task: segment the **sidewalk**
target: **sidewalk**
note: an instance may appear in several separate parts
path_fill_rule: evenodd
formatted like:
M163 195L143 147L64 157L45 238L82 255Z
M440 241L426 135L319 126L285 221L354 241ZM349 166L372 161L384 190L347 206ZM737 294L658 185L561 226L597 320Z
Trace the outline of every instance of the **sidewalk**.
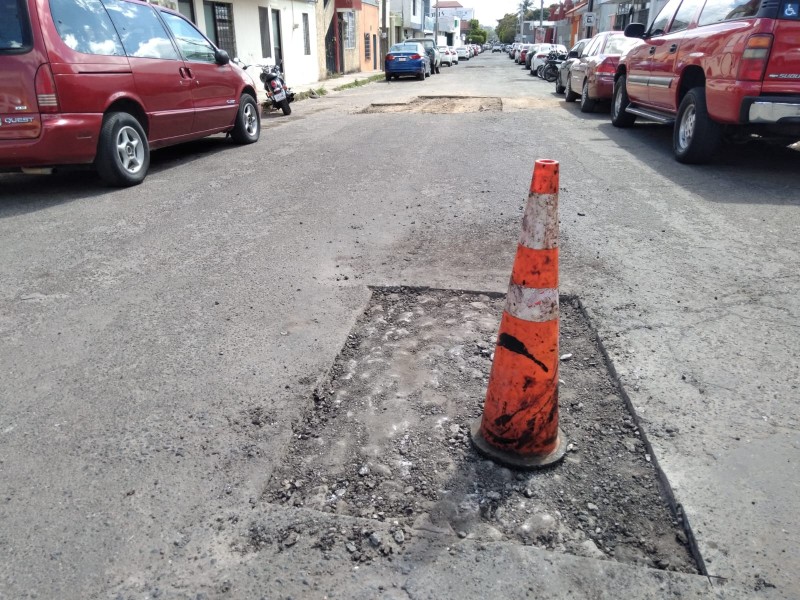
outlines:
M357 80L364 80L374 76L384 74L380 69L375 71L361 72L350 73L308 83L297 85L293 85L289 82L291 89L296 93L300 93L325 88L329 94L334 91L338 87L353 83Z

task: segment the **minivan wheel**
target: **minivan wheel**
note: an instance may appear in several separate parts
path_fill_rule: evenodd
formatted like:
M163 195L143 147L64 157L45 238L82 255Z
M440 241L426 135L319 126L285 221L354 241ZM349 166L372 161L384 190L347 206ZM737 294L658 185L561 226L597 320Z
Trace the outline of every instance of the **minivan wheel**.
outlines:
M627 93L626 84L626 77L622 74L614 84L611 108L611 122L615 127L624 128L631 127L634 123L637 115L626 112L626 108L631 104Z
M690 164L699 164L708 162L714 153L720 141L722 133L722 127L710 118L707 111L704 88L693 88L686 94L679 107L673 134L673 148L676 159L680 162Z
M259 110L258 106L252 96L248 94L243 94L240 100L239 109L234 127L231 133L231 137L236 144L249 144L258 141L260 134L261 122Z
M98 173L103 180L110 185L118 187L126 187L136 185L143 181L148 171L150 159L149 145L143 129L137 119L128 113L120 112L106 114L100 133L95 164Z

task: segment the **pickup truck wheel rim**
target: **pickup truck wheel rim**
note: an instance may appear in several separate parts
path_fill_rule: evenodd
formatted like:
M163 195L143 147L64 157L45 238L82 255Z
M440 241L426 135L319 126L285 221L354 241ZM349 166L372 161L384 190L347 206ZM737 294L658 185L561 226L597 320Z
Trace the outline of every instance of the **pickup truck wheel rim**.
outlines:
M614 102L614 110L615 116L619 116L622 112L623 109L622 104L622 94L620 89L618 89L615 95Z
M696 114L694 105L688 105L682 116L679 127L678 138L679 144L681 149L686 149L691 143L693 138L696 120Z

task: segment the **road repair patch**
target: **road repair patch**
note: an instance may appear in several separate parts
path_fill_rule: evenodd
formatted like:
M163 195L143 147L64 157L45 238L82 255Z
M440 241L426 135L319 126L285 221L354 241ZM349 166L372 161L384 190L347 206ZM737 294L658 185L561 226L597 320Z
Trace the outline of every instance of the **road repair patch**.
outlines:
M379 544L359 539L360 533L330 530L321 546L342 543L358 562L401 550L404 541L418 535L440 535L453 538L526 544L557 552L696 574L681 520L672 516L641 436L609 373L591 329L575 300L562 301L561 309L560 422L569 444L566 458L557 466L541 471L511 471L479 456L470 442L469 428L482 411L504 297L470 292L398 288L373 290L371 301L346 342L326 382L316 390L309 412L294 425L293 441L265 490L263 500L275 504L376 521L391 529L391 536Z
M361 112L365 114L386 113L417 113L440 114L457 114L492 111L502 111L503 104L500 98L494 97L473 97L441 96L431 97L421 96L413 99L407 103L371 104Z

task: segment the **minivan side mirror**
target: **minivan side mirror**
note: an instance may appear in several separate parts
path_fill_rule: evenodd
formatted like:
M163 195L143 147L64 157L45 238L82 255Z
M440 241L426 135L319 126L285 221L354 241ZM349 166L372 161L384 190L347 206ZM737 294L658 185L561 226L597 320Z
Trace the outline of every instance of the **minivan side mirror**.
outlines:
M578 58L579 56L579 55L578 51L573 50L568 53L568 58Z
M215 49L215 62L219 65L225 65L230 62L230 58L228 54L225 50Z
M624 32L625 37L636 38L640 39L644 37L645 29L645 25L641 23L630 23L625 27Z

